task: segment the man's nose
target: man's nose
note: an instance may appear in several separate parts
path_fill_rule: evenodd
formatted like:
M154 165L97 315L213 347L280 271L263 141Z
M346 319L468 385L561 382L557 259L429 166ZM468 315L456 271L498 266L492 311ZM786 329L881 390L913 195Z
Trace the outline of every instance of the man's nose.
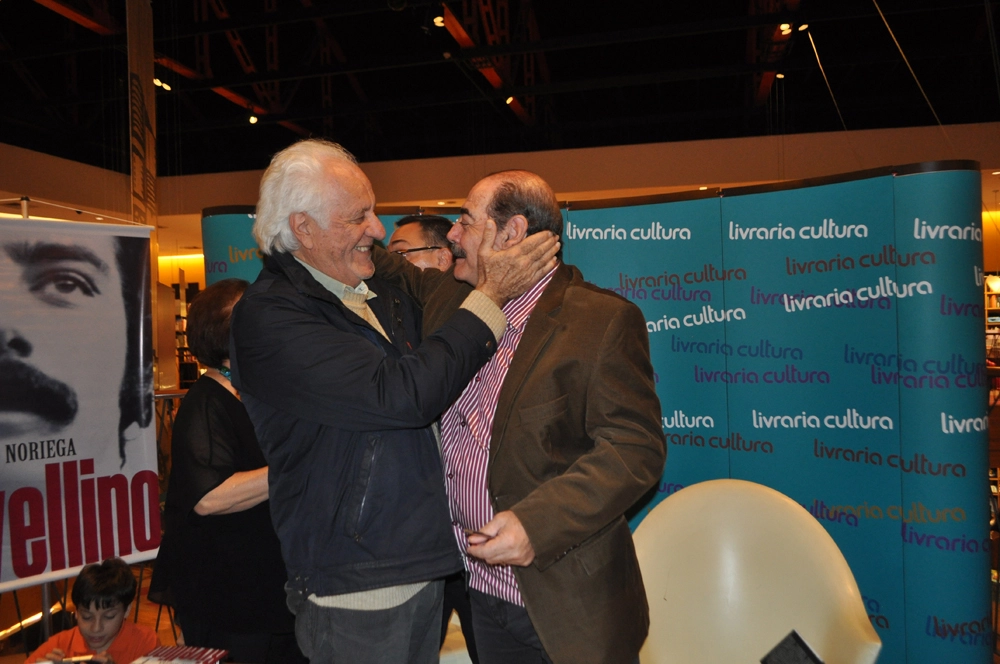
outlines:
M446 237L451 243L456 244L459 242L460 228L461 228L460 224L456 223L452 227L447 234Z
M13 329L4 329L0 328L0 355L12 354L18 357L28 357L32 352L33 348L30 342L19 332Z
M373 213L370 216L367 234L377 240L381 240L385 238L386 234L385 230L378 216Z

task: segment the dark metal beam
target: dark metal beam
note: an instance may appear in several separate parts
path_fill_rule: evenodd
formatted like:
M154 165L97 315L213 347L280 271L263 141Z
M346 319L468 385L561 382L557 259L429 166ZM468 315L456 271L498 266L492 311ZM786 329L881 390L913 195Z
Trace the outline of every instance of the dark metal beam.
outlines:
M510 94L521 96L533 95L542 96L701 80L748 76L774 70L775 65L767 63L753 65L742 63L735 65L675 70L632 75L538 84L533 86L491 91L471 91L448 95L431 95L423 97L409 97L377 103L343 105L333 109L311 109L296 113L278 114L261 118L261 125L281 121L308 122L331 116L339 117L478 103L483 103L483 96L489 96L492 101L501 103ZM866 65L895 65L899 60L890 55L875 60L871 58L831 61L826 64L828 69ZM798 72L815 72L815 63L806 61L798 64L781 64L781 71L793 75ZM238 125L231 121L201 126L189 125L178 128L180 132L215 130ZM928 59L920 59L913 62L923 62Z
M838 9L819 13L783 13L707 21L586 35L545 39L534 42L505 44L487 47L459 48L440 54L422 54L407 59L385 58L332 66L228 77L224 80L183 85L185 89L191 91L219 86L233 87L248 86L273 81L282 81L364 73L385 70L432 66L448 63L473 65L499 56L575 49L603 47L613 45L734 31L773 26L785 22L816 24L824 21L849 20L863 17L872 18L879 16L874 11L842 10ZM909 8L893 12L897 14L910 13L918 10ZM982 8L979 3L962 3L960 6Z
M89 15L64 0L33 0L38 4L91 31L103 36L109 36L123 32L122 27L118 25L110 15L105 13Z
M260 109L262 124L283 120L314 120L328 115L338 117L488 101L502 103L509 94L528 95L551 95L669 83L743 76L779 70L791 76L785 81L795 81L794 75L801 72L819 75L814 61L803 60L795 63L760 63L753 65L742 63L713 67L678 69L624 76L618 76L553 82L495 90L487 88L448 95L431 95L424 97L406 97L382 102L343 104L331 109L289 114L266 114L266 109ZM863 66L901 66L901 60L892 53L873 55L853 52L849 57L825 59L824 64L829 72ZM68 99L51 97L46 101L34 103L11 100L4 107L27 113L36 113L47 108L59 108L65 105L100 103L119 99L113 96ZM971 51L958 53L951 51L910 59L914 63L924 64L950 59L967 59L977 56ZM157 96L174 94L157 90ZM244 99L240 105L245 108L249 100ZM224 123L220 126L237 126L230 123Z
M789 21L814 25L826 22L879 18L874 10L851 8L835 8L822 11L801 11L794 14L786 13L717 19L680 24L575 36L551 38L530 42L521 42L466 49L456 49L448 54L455 62L507 55L589 48L745 30L756 27L765 27ZM914 0L901 8L883 10L887 16L892 16L972 8L981 9L983 3L970 0L963 0L942 6L940 2L918 2ZM17 60L23 61L64 56L68 54L102 50L107 47L107 39L98 44L81 48L39 49L35 50L23 49L16 54L0 56L0 64ZM404 67L430 64L427 56L420 56L413 61L405 60L378 65L374 70L395 67ZM294 22L312 21L314 11L319 18L340 15L332 10L321 11L317 8L303 9L308 15ZM207 31L190 31L183 34L156 39L157 48L182 37L190 38ZM223 32L232 28L220 27L209 32ZM234 20L234 27L264 27L264 22L257 26L236 25ZM369 70L355 67L350 74ZM428 0L419 4L437 4ZM441 61L435 56L433 62Z
M201 23L184 31L173 32L168 35L155 36L156 43L182 40L201 34L212 34L235 30L262 28L270 26L314 21L316 19L327 19L338 18L393 11L386 0L337 0L329 4L309 7L290 5L278 12L268 13L262 11ZM441 0L406 0L404 8L421 7L441 4Z

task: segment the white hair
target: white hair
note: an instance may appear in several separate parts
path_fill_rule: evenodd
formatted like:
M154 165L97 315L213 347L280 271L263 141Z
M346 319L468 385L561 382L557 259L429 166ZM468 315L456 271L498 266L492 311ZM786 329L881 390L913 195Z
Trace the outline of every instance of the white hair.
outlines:
M253 226L253 234L263 254L297 251L300 246L289 225L290 214L305 212L325 228L329 217L329 195L324 189L323 176L326 164L332 160L342 160L357 164L353 155L339 144L320 139L307 139L298 142L276 154L261 179L255 222Z

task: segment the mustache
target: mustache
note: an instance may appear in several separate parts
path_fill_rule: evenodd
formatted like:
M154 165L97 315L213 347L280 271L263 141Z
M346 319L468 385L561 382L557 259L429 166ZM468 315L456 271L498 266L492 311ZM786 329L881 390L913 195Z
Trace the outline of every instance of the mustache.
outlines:
M33 413L58 426L69 424L75 418L78 408L78 400L74 390L64 383L52 378L33 367L16 360L0 357L0 407L0 411Z
M452 243L450 245L450 249L454 259L462 258L463 259L467 257L466 252L458 244Z

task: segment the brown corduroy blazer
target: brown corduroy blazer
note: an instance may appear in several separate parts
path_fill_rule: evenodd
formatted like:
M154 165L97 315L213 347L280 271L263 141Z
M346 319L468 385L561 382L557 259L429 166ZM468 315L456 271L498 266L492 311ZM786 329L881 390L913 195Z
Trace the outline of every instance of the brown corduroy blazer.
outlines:
M634 661L648 631L648 608L630 531L622 514L660 479L666 455L659 400L656 396L644 317L635 304L586 282L577 268L562 264L532 312L500 392L492 430L487 480L494 511L512 510L522 522L536 554L532 565L513 568L530 618L554 664L626 664ZM377 275L403 287L424 305L424 334L434 331L462 301L470 288L435 270L420 271L401 258L376 252Z

